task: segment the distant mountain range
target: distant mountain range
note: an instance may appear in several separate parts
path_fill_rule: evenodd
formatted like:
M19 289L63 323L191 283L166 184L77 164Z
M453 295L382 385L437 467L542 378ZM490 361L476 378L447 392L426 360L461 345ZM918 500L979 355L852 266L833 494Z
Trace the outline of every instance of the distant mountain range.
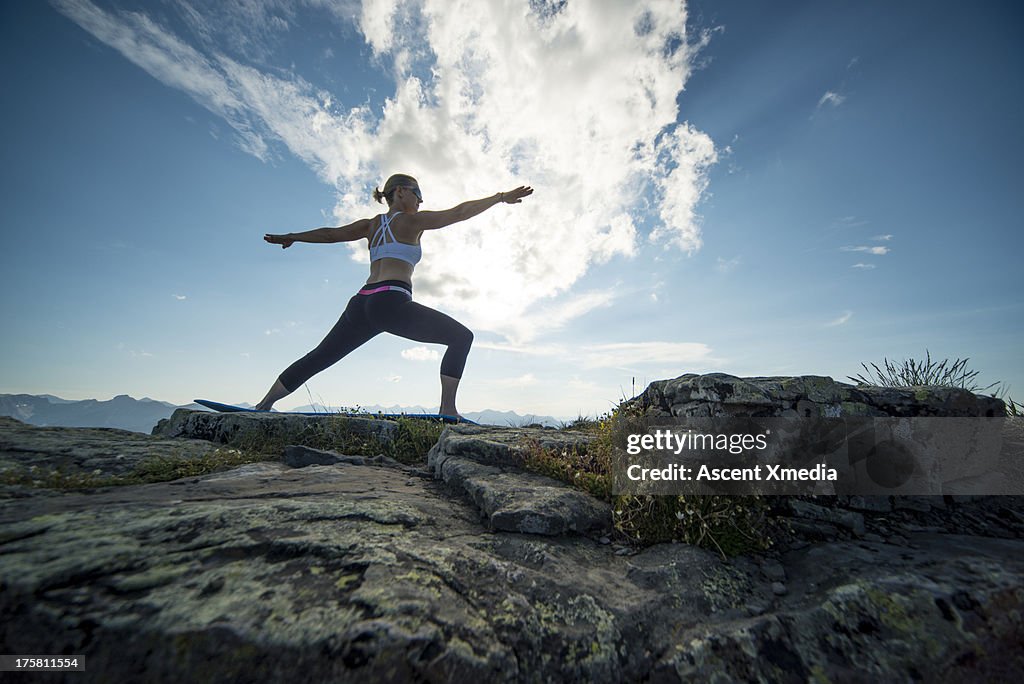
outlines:
M112 427L149 434L160 419L168 418L176 408L206 410L195 404L180 406L147 398L135 399L127 395L119 395L108 401L88 400L66 400L52 395L0 394L0 415L13 417L23 422L40 426L84 427ZM478 423L505 426L522 426L530 423L556 427L562 423L551 416L520 415L511 411L484 410L464 413L465 417ZM437 407L367 406L360 409L372 413L437 413ZM294 410L299 411L331 413L341 411L338 407L304 406Z
M27 423L40 426L84 427L110 427L139 432L149 433L160 419L169 417L177 407L176 405L147 398L135 399L127 395L119 395L108 401L88 400L66 400L50 395L0 394L0 415L10 416ZM200 408L193 404L188 408Z

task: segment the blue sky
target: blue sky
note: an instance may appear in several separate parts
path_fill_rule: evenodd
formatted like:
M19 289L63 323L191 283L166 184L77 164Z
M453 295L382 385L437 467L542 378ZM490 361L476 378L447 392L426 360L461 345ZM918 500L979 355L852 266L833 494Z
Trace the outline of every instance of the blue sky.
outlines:
M417 175L429 210L529 183L535 196L425 237L415 298L465 321L477 334L460 393L460 410L503 409L565 417L600 414L647 382L688 372L724 372L740 376L814 374L843 379L882 359L969 357L982 385L1002 380L1024 396L1021 233L1022 88L1021 11L1012 3L884 2L448 2L236 0L220 3L63 1L0 4L0 47L4 86L2 194L4 351L0 365L0 391L103 399L122 393L184 403L196 397L255 403L283 368L317 344L367 275L364 246L298 245L284 252L261 241L264 232L295 232L373 215L370 191L395 171ZM335 405L437 405L440 348L381 335L277 405L285 409L314 400Z

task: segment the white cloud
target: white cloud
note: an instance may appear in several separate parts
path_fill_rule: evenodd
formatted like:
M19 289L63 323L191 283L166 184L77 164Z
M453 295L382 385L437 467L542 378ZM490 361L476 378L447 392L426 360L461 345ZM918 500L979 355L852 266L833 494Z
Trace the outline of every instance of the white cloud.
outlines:
M274 142L280 142L337 190L336 216L343 221L377 212L368 192L391 172L410 172L419 178L432 210L526 183L537 191L521 205L497 207L470 221L424 236L425 258L417 270L417 296L429 305L442 301L475 330L490 330L522 344L598 306L601 295L568 293L592 265L635 255L640 238L634 218L646 197L659 209L649 241L692 254L703 245L697 208L708 186L708 168L718 160L712 139L688 123L677 124L677 99L690 74L694 55L710 39L708 31L689 43L684 33L687 15L684 0L644 0L637 2L575 2L545 6L501 0L366 0L361 4L306 0L352 28L350 17L396 85L380 113L364 105L346 109L291 70L244 64L223 51L262 65L284 34L302 31L301 10L279 0L177 6L198 40L190 45L142 12L106 12L87 0L54 0L60 11L165 84L183 91L234 128L239 147L261 159L270 159ZM352 245L357 261L366 259L362 245Z
M665 286L665 282L661 280L654 282L651 288L649 294L650 299L654 302L660 301L660 293L664 290Z
M587 368L610 367L631 367L650 364L670 364L674 367L680 368L697 365L705 365L711 362L711 348L702 343L652 342L616 343L597 345L586 345L581 348L583 364Z
M186 300L188 296L176 294L172 295L176 300L181 301Z
M716 269L722 273L729 273L735 270L742 261L738 256L728 260L719 257L717 258Z
M840 317L825 324L826 327L831 327L840 326L846 324L851 318L854 312L847 310Z
M887 254L891 251L890 248L883 246L843 246L841 251L856 252L866 252L875 255L883 255Z
M553 345L549 344L545 345L521 344L507 343L497 343L482 341L474 341L473 348L535 356L558 356L566 353L565 347L558 345Z
M818 109L827 104L832 106L837 107L845 101L846 97L833 91L827 91L819 100L817 105Z
M875 264L860 263L856 263L851 266L852 268L856 268L860 269L869 270L876 268Z
M229 2L195 2L201 11L185 0L176 0L174 4L189 27L205 46L217 49L230 49L250 59L263 62L269 58L283 36L291 29L296 3L290 0L233 0Z
M867 220L861 220L854 216L844 216L833 222L829 228L830 230L839 229L850 229L869 224Z
M498 379L489 383L497 386L517 388L527 387L537 385L539 381L538 380L533 373L527 373L518 377Z
M546 305L538 305L535 309L524 313L511 320L501 320L502 311L487 311L487 328L498 331L513 343L528 343L541 334L558 330L574 319L578 318L596 309L610 306L619 295L615 290L585 292L571 295Z
M500 344L485 342L474 342L474 349L482 349L558 359L568 365L579 365L586 369L603 368L625 368L661 364L675 368L684 365L707 367L719 361L711 356L711 347L702 343L656 342L632 342L577 346L513 344Z
M401 350L401 358L412 361L436 361L440 358L437 351L423 346L418 346L412 348Z
M592 394L604 390L605 386L588 379L582 379L578 376L574 376L567 381L567 388L575 391L580 394Z
M649 237L652 242L665 241L669 246L673 246L690 254L700 249L702 242L699 222L696 212L696 207L708 184L707 169L717 161L714 145L709 137L687 124L676 128L664 146L665 164L655 175L655 183L661 195L659 216L661 221Z
M267 156L267 145L260 135L255 133L247 112L247 106L238 96L223 74L210 59L163 28L141 12L128 12L115 15L107 12L86 0L53 0L55 7L100 40L117 50L128 59L165 84L186 92L201 105L224 119L236 131L238 145L261 160Z
M890 241L894 236L891 234L887 234L883 235L878 235L870 238L877 241Z

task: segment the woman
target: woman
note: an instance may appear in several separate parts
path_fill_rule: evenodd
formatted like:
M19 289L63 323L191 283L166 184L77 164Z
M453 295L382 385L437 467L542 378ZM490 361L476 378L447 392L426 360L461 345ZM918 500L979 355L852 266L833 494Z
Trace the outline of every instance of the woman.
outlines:
M372 219L363 219L342 227L326 227L299 233L263 236L266 241L287 248L295 242L330 243L367 239L370 255L370 275L362 289L350 299L338 322L314 350L287 368L279 377L255 409L270 410L274 403L293 392L311 377L330 366L379 333L388 332L415 341L448 345L440 367L441 393L440 414L460 418L456 406L456 394L473 338L472 332L449 316L412 301L412 273L421 256L420 237L424 231L439 229L470 218L499 203L516 204L534 191L525 185L487 198L465 202L445 211L418 211L423 198L417 181L409 175L395 174L386 181L383 192L375 188L374 199L387 201L388 212Z

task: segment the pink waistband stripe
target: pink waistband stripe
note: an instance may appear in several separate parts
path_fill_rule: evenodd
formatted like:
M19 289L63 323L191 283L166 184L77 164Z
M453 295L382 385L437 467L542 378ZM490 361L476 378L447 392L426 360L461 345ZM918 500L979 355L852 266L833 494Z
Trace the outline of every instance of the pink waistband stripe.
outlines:
M368 295L386 291L400 291L412 297L412 293L407 289L399 286L386 285L370 289L361 289L357 294L364 295Z

